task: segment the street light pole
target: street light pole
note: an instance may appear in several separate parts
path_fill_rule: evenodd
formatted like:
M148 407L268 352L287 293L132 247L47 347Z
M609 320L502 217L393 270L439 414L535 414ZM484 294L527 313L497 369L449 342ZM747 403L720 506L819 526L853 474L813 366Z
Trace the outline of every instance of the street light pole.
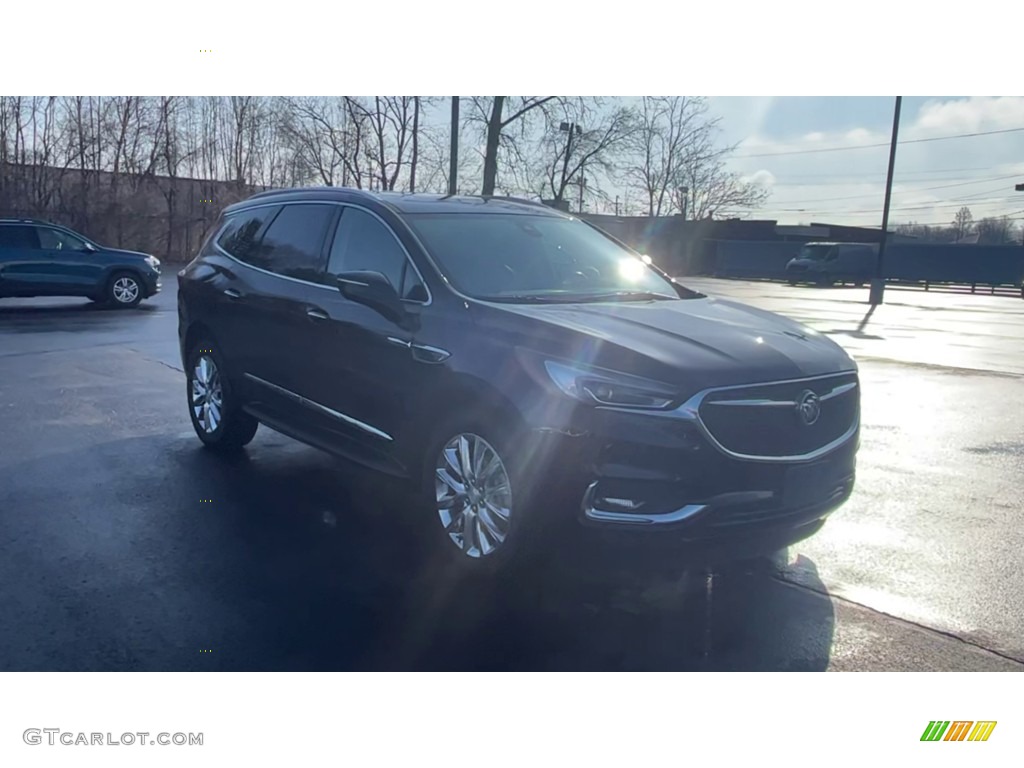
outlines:
M887 233L895 159L902 97L897 95L895 102L893 123L883 212L881 237L876 265L876 274L871 283L869 300L873 307L883 303L885 281L883 275L884 254L887 242L888 233Z
M679 188L679 192L681 200L681 214L684 221L686 220L689 188L684 186Z

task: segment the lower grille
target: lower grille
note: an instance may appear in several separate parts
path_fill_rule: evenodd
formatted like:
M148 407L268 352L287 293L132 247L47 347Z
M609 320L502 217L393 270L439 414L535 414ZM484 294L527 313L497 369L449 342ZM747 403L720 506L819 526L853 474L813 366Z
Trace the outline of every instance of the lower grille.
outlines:
M856 372L822 378L739 387L713 391L703 398L699 408L700 419L711 437L727 452L739 457L773 459L806 457L849 436L855 431L859 420L859 386Z

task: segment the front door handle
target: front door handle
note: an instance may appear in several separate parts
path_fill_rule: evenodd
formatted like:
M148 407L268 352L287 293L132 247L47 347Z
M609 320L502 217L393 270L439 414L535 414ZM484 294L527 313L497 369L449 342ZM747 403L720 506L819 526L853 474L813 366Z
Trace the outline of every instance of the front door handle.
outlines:
M240 299L243 295L238 291L232 288L228 288L223 291L224 295L232 299Z
M420 344L415 343L395 337L388 337L387 341L398 346L404 347L410 350L414 359L420 362L431 364L435 364L443 362L449 358L451 353L441 348L428 345Z
M315 320L329 320L329 315L324 311L319 309L313 308L309 308L305 311L308 318Z

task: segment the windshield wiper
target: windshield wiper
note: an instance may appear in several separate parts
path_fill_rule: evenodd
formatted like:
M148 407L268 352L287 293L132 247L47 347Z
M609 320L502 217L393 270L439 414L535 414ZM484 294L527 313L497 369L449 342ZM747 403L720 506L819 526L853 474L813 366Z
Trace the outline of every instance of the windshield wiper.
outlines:
M654 300L667 300L676 299L680 297L656 292L621 290L596 293L565 293L543 294L515 294L480 296L483 300L501 302L547 304L574 303L609 301Z
M577 300L586 301L629 300L673 300L680 297L667 294L647 291L620 290L601 293L585 294L580 294Z

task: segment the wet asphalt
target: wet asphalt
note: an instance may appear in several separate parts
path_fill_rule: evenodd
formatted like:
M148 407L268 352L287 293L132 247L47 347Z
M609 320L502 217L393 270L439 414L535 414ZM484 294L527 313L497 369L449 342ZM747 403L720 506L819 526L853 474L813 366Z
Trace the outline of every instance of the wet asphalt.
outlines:
M162 294L131 312L103 310L76 299L0 300L0 670L349 670L353 669L722 670L1024 670L1024 503L1019 490L1024 471L1024 348L1024 300L900 291L864 323L866 291L705 280L691 282L707 292L734 297L808 321L849 347L862 364L864 430L855 495L816 536L754 572L675 575L563 573L554 566L500 581L459 582L427 563L403 522L402 490L264 428L241 458L223 461L201 449L188 421L176 341L175 284L169 278Z

